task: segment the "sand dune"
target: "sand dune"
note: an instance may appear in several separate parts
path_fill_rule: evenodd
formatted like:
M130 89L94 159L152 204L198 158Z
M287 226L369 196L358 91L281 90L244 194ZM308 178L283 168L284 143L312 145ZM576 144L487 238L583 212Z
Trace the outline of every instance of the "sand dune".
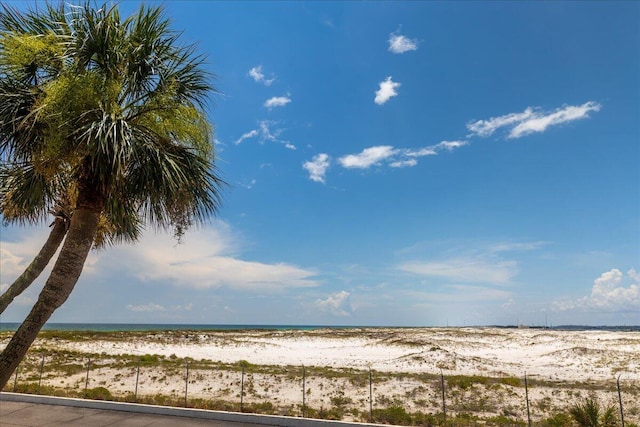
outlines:
M136 379L135 364L121 362L157 354L158 363L143 364L139 376L139 395L182 396L185 389L185 373L180 360L192 360L188 389L190 397L228 402L237 405L241 380L237 366L239 361L248 361L252 367L247 369L244 401L248 404L271 403L280 413L297 414L302 403L301 366L307 366L305 398L307 407L317 409L338 407L340 418L352 420L366 419L369 404L368 371L373 370L376 381L372 388L376 408L400 405L413 412L438 413L441 409L440 371L447 377L447 398L451 413L470 413L479 417L505 416L519 420L526 419L523 378L526 371L531 386L529 391L534 421L547 418L583 397L595 396L608 405L616 403L615 380L619 375L624 385L624 402L629 422L640 422L640 332L630 332L487 328L352 328L342 329L295 330L121 332L38 338L34 353L71 354L76 360L89 355L94 359L88 387L106 386L115 396L133 393ZM87 375L81 368L71 375L49 374L43 382L56 387L83 387Z

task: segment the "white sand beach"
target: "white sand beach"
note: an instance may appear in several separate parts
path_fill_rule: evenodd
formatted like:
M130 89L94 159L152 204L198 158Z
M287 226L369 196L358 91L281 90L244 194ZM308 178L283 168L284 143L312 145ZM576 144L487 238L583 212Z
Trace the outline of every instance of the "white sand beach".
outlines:
M190 396L206 399L237 401L241 379L237 370L198 366L201 361L232 365L244 360L262 369L247 369L244 401L249 404L267 401L290 412L302 404L301 365L310 369L306 382L306 405L312 408L328 408L337 403L344 406L344 419L359 419L358 415L367 411L369 398L367 373L370 368L374 373L373 393L376 407L401 405L409 411L424 411L435 413L441 410L439 376L441 372L448 380L447 400L452 412L469 412L481 416L503 415L522 420L527 415L522 380L526 372L531 385L529 391L533 419L542 419L562 410L582 397L595 396L608 405L616 403L615 382L619 376L624 389L623 398L629 422L640 420L640 332L564 331L545 329L465 328L349 328L351 329L220 331L172 331L129 334L125 332L108 334L103 339L76 337L72 339L42 338L36 342L34 352L64 351L94 356L88 387L106 387L114 394L131 393L135 386L135 367L119 368L112 363L117 357L157 355L163 360L178 360L189 358L192 362L188 386ZM138 393L180 396L185 392L185 371L144 364L139 373ZM86 373L78 372L65 378L50 374L44 381L53 387L84 386ZM457 376L477 376L493 380L475 380L469 387L454 381ZM348 371L350 375L325 374L312 367Z
M107 341L73 342L59 343L67 348L88 353L123 354L143 355L147 354L170 355L197 360L206 359L228 363L244 360L260 365L298 365L342 367L393 372L437 372L441 369L452 375L519 376L527 372L529 376L571 381L610 380L619 374L630 377L640 375L640 333L600 331L563 331L531 329L472 328L450 329L376 328L372 329L342 329L299 331L268 331L188 333L179 338L163 339L162 335L149 335L147 339L133 342Z

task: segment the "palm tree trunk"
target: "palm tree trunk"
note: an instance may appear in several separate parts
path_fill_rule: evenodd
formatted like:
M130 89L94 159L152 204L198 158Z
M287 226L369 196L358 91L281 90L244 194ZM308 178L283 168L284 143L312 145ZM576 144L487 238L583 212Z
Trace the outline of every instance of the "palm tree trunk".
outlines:
M42 272L48 264L60 245L67 231L67 220L60 218L56 218L48 238L38 254L24 271L0 297L0 316L12 302L18 296L28 288Z
M42 327L56 310L65 302L72 291L82 271L86 259L93 243L102 208L95 205L91 206L79 206L74 213L68 233L60 253L51 273L32 310L13 336L4 350L0 355L0 391L4 388L12 373L24 357Z

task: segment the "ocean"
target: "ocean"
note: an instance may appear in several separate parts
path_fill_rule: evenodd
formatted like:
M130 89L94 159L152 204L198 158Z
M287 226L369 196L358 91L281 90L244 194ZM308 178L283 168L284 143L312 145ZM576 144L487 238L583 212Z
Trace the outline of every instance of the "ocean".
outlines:
M72 331L115 332L134 331L170 331L183 330L216 331L263 330L312 330L323 329L402 328L404 326L360 326L352 325L348 326L324 325L275 325L253 324L156 324L134 323L47 323L41 330ZM561 325L547 328L555 330L569 330L573 331L592 330L640 332L640 325L614 326L602 325L598 326L576 325ZM16 330L21 324L16 322L0 322L0 332L6 331L11 332ZM472 328L494 327L503 328L516 328L516 326L507 326L490 325L486 326L466 326ZM422 326L408 327L404 328L433 328L433 326ZM546 329L542 326L535 326L531 329Z
M164 331L187 330L212 331L263 330L310 330L331 328L338 329L361 328L357 326L337 326L315 325L267 325L245 324L172 324L102 323L47 323L41 330L72 331L91 331L104 332L137 331ZM20 325L20 323L14 322L0 322L0 332L7 331L15 331Z

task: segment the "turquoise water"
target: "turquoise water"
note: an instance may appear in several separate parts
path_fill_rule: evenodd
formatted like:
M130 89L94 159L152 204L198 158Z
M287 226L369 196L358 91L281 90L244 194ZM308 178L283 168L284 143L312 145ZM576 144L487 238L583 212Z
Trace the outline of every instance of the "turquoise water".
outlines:
M342 329L377 328L370 326L300 325L228 324L143 324L112 323L48 323L41 329L46 330L71 331L101 331L105 332L124 331L166 331L185 330L218 331L261 330L297 330ZM598 326L564 325L550 328L556 330L598 330L640 332L640 326ZM21 324L16 322L0 322L0 331L15 331ZM504 328L515 328L515 326L493 326Z
M340 329L359 328L352 326L334 326L312 325L255 325L247 324L237 325L221 324L217 325L197 324L136 324L114 323L46 323L42 329L43 330L74 331L102 331L106 332L119 331L152 331L193 330L212 331L255 330L309 330L329 328L336 329ZM20 325L20 323L14 322L0 322L0 331L15 331Z

